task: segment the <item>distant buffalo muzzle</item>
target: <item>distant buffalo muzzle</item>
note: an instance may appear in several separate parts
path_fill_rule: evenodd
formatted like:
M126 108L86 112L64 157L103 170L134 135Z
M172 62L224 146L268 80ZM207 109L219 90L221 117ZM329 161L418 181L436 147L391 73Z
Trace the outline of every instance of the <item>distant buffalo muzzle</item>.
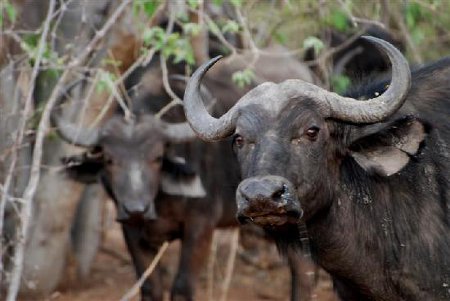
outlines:
M158 217L152 205L146 205L141 202L129 202L120 206L119 206L118 210L117 221L120 222L146 221L156 220Z
M287 179L277 176L265 176L261 177L253 177L242 181L238 187L236 196L238 207L237 216L240 223L243 224L250 222L263 226L278 225L289 223L297 223L302 216L303 212L297 199L294 187Z

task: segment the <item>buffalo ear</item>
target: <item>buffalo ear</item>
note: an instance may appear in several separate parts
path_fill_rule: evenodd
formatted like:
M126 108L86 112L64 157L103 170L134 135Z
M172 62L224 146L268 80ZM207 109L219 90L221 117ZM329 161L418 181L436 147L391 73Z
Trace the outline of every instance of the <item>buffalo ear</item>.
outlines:
M352 133L353 141L350 146L350 154L361 167L368 172L374 173L384 176L390 176L400 171L419 151L421 145L428 133L428 125L415 117L409 116L387 123L370 125L359 128Z
M64 156L61 160L65 167L65 171L70 178L76 181L87 184L91 184L96 182L99 180L99 176L104 167L104 162L103 153L100 151L96 150L92 152L85 152L81 154L65 157Z
M186 163L185 159L180 157L164 157L162 166L161 183L161 188L164 193L171 195L182 196L192 198L201 198L206 196L206 192L199 176L188 163Z

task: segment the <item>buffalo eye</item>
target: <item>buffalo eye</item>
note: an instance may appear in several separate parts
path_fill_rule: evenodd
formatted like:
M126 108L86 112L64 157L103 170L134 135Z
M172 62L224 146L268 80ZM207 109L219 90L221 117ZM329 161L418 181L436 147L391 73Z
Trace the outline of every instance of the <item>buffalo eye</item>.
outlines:
M234 145L239 148L242 148L244 144L245 140L241 135L237 134L234 136L233 143Z
M310 140L315 141L317 138L318 134L320 130L320 128L316 126L313 126L309 128L305 131L305 134Z

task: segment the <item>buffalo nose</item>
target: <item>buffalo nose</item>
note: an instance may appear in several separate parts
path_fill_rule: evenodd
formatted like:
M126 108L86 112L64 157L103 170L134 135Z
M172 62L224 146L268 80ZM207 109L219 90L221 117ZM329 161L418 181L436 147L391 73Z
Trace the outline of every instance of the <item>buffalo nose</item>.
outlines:
M236 196L237 206L237 219L242 224L250 222L263 226L268 225L281 225L287 223L296 223L302 215L302 210L300 206L294 186L290 181L283 177L271 175L265 176L258 176L246 179L238 187Z
M246 183L242 183L239 188L239 192L243 198L247 201L261 201L265 200L276 201L281 201L283 195L288 191L287 185L281 181L275 181L256 179L249 179Z
M123 205L124 210L128 215L132 216L132 215L136 216L140 215L144 215L144 213L148 210L148 206L147 206L144 204L136 202L137 203L128 203Z

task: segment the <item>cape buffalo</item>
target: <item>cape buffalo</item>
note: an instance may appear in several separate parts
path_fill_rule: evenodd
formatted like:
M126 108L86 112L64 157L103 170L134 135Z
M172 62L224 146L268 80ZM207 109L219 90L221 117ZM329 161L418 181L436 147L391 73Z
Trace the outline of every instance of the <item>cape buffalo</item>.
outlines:
M200 141L187 123L180 106L165 114L166 122L154 116L170 99L163 89L161 70L153 64L136 70L128 79L125 85L133 102L134 119L126 121L120 113L107 120L100 128L82 128L65 120L57 114L53 114L53 121L61 137L73 144L90 149L87 153L66 158L67 172L77 180L84 182L100 181L117 206L117 220L121 222L127 246L131 254L138 278L144 272L163 242L178 239L182 241L181 257L178 270L171 292L173 300L192 300L194 295L194 285L203 262L207 257L212 233L215 227L237 226L236 216L235 191L240 181L239 168L230 145L231 140L212 145ZM248 55L239 55L224 63L217 74L212 74L207 80L206 86L220 92L219 100L211 108L212 114L222 114L232 106L233 96L239 97L251 88L240 89L231 82L231 74L242 69L242 64L252 57ZM299 260L296 256L289 256L293 283L292 300L306 300L304 296L308 296L309 283ZM142 300L162 300L163 293L159 267L144 284L141 290ZM301 73L308 70L292 57L279 56L278 63L298 67L296 77L311 80L310 73ZM277 80L281 72L259 72L257 67L255 73L265 80ZM258 58L258 63L267 61L268 57L263 55ZM175 92L184 91L184 81L182 85ZM299 285L303 291L299 292Z
M397 49L386 41L372 37L364 38L388 55L392 66L392 81L374 83L344 97L298 80L288 80L278 84L268 82L258 86L241 98L233 108L219 118L211 117L204 107L198 88L206 71L220 59L215 58L202 66L194 73L188 85L184 98L187 119L198 136L207 141L215 141L231 136L243 179L236 191L238 217L241 222L252 222L262 226L277 240L282 251L298 246L297 222L302 217L308 228L313 256L318 263L331 274L338 293L343 300L450 300L450 223L449 208L450 182L449 126L450 106L450 58L446 58L411 73L407 61Z

